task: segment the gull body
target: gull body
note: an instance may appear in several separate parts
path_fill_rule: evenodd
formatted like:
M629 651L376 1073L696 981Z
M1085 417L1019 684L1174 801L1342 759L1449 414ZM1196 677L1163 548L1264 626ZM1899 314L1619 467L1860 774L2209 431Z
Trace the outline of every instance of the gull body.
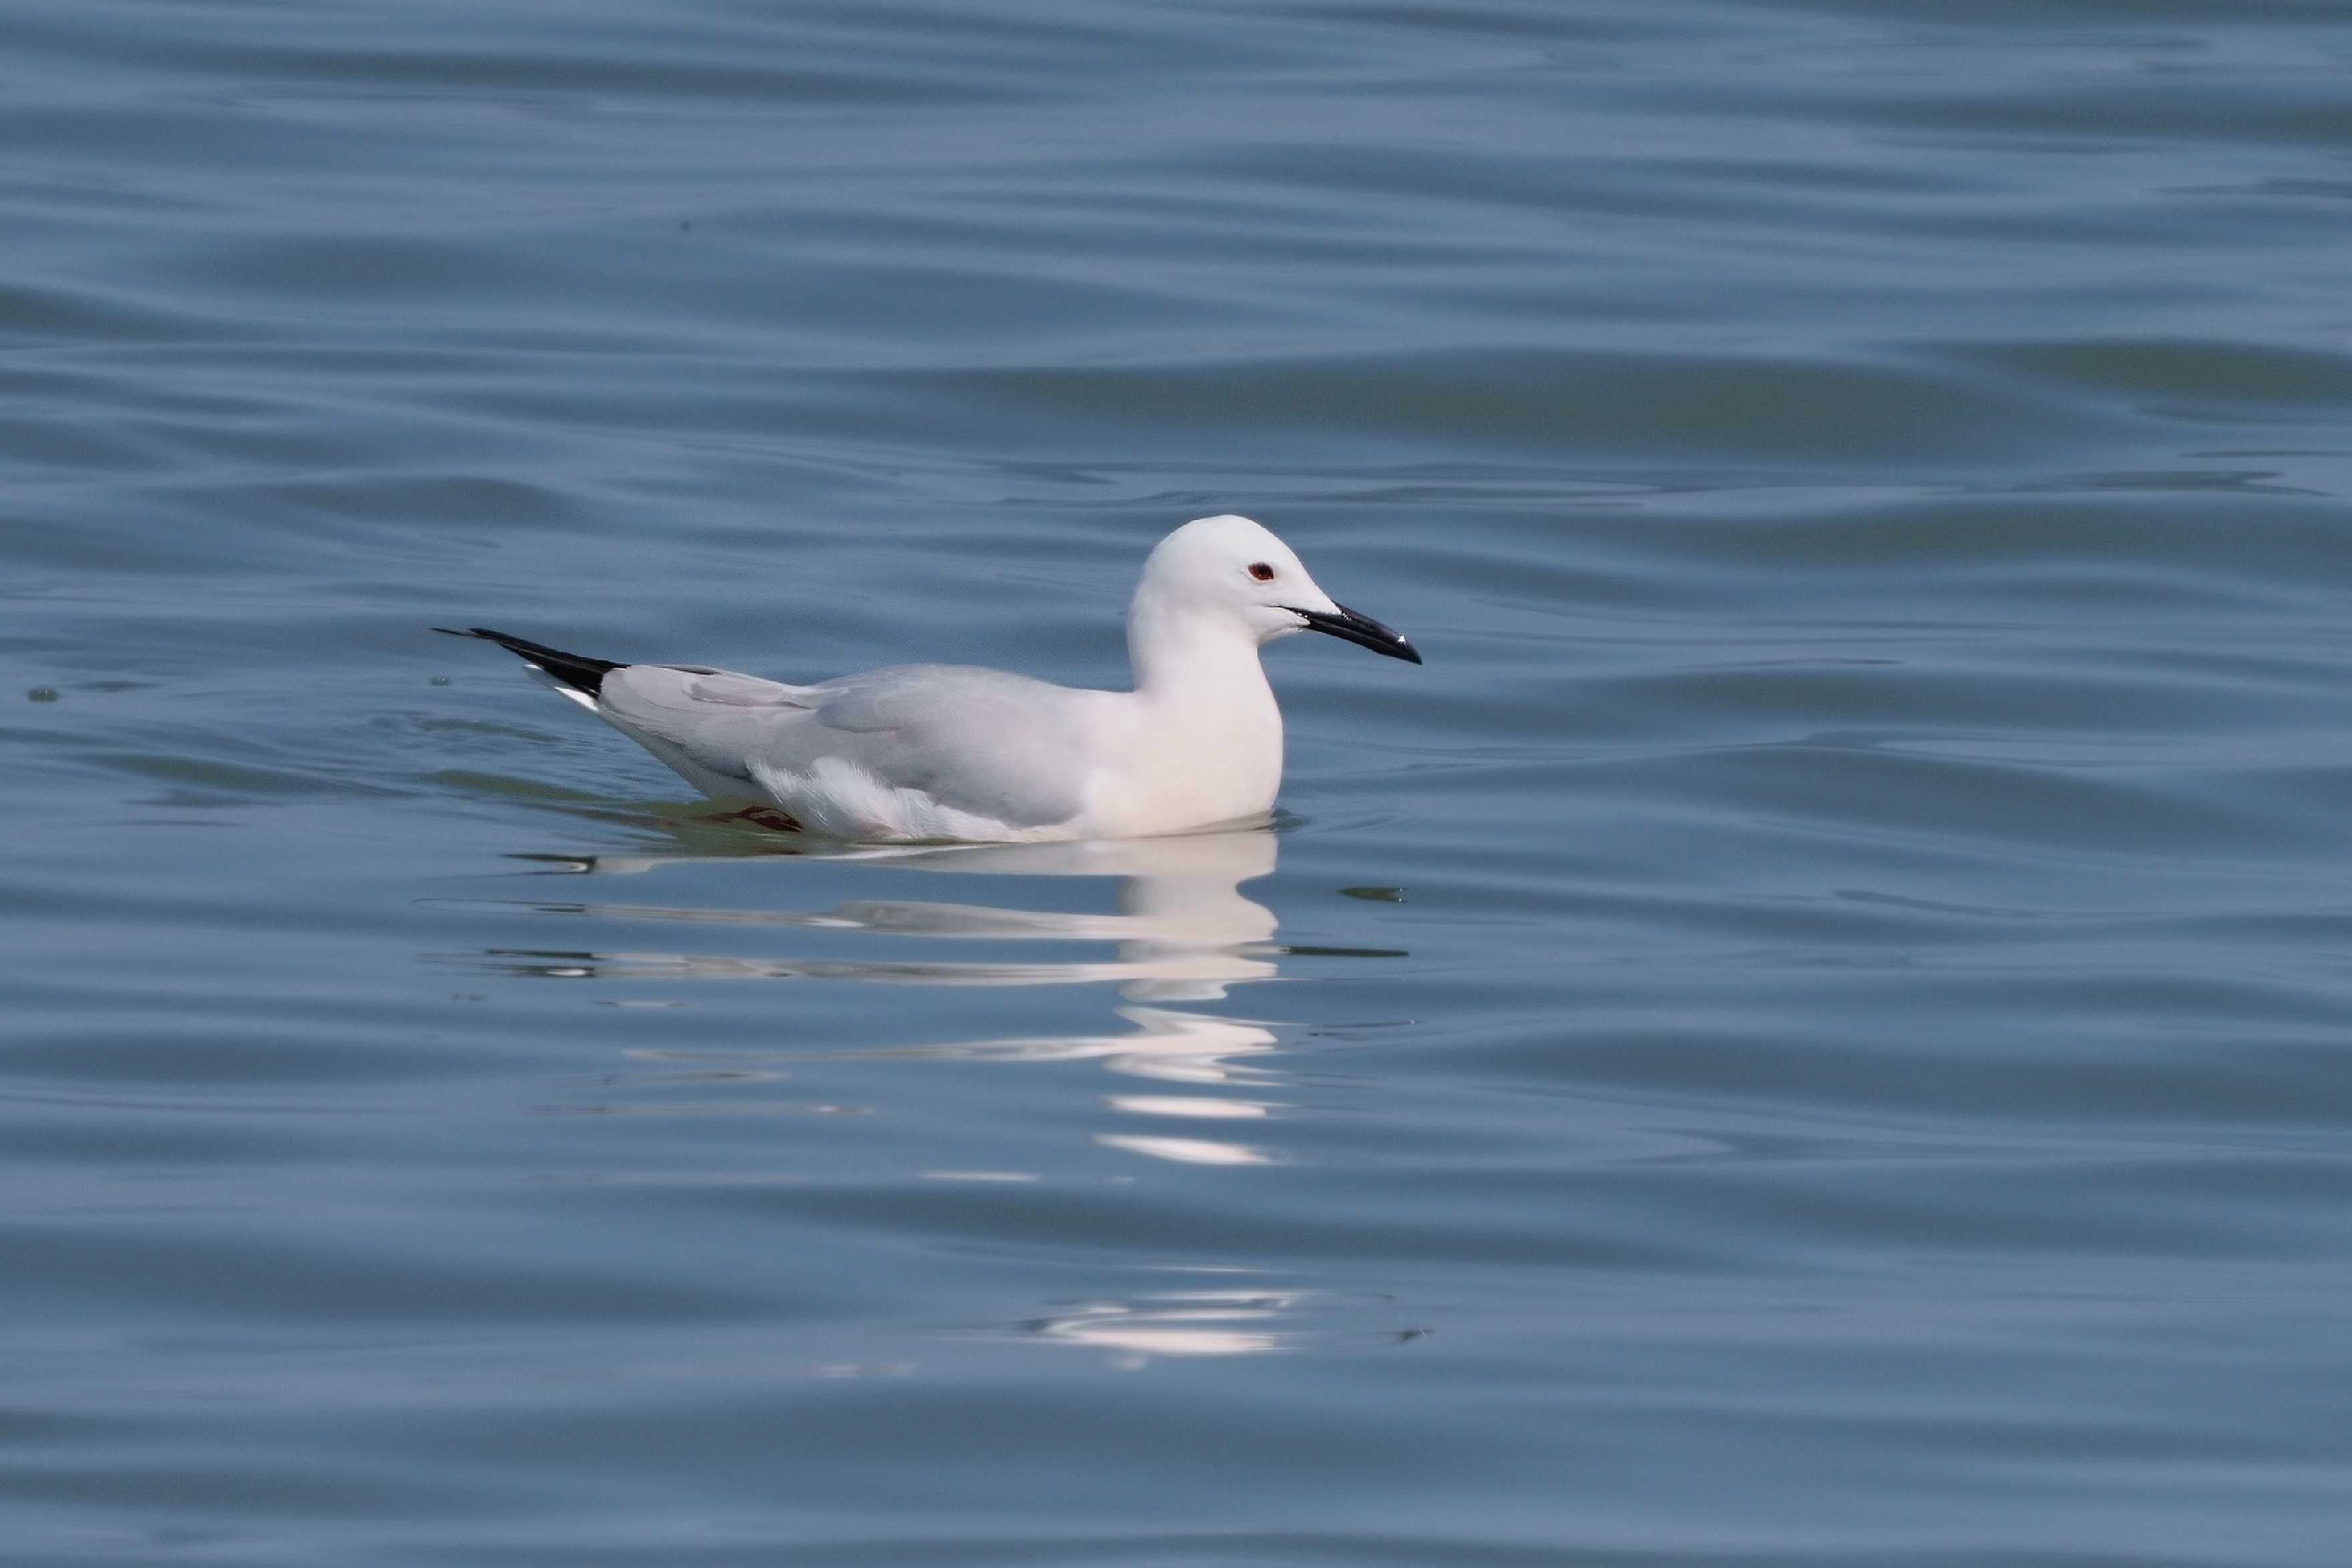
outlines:
M895 667L802 686L699 666L628 665L578 656L486 628L436 628L499 643L548 677L559 692L606 720L713 799L782 815L787 826L843 841L1040 841L1158 836L1261 818L1273 808L1283 769L1283 719L1258 658L1263 644L1301 630L1318 630L1417 664L1421 657L1399 633L1330 599L1278 537L1245 517L1223 515L1190 521L1163 539L1148 558L1127 616L1132 690L1074 689L991 668L929 665Z

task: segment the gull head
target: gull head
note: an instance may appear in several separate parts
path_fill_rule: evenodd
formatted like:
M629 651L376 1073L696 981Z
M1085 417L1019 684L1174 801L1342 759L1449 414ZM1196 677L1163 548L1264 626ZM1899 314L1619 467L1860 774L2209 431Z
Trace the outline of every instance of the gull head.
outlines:
M1227 514L1193 520L1164 537L1147 560L1130 616L1139 622L1180 621L1231 629L1258 646L1299 631L1321 631L1386 656L1421 664L1421 655L1404 637L1381 623L1336 602L1316 584L1294 552L1271 531L1247 517Z

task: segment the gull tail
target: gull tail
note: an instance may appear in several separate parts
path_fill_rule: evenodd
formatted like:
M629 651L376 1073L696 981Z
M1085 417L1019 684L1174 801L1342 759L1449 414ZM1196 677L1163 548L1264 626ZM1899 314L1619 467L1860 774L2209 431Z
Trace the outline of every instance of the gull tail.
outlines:
M437 626L430 629L448 635L491 641L525 660L562 685L593 700L598 694L604 678L613 670L625 667L621 663L570 653L488 628L478 627L461 629Z

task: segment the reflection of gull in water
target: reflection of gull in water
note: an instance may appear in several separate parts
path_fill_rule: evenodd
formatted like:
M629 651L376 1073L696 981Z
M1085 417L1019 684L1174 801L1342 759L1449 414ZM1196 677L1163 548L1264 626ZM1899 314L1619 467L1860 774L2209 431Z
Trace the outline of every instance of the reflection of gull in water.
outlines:
M1114 1010L1135 1027L1131 1033L1027 1037L893 1048L882 1054L902 1057L1061 1062L1095 1059L1111 1072L1172 1082L1204 1085L1264 1079L1264 1073L1234 1064L1229 1058L1273 1050L1277 1039L1272 1031L1257 1023L1131 1004ZM1252 1101L1248 1110L1222 1109L1235 1103L1187 1098L1185 1104L1204 1107L1193 1115L1263 1115L1264 1105ZM1129 1105L1114 1096L1110 1103L1139 1113L1171 1115L1166 1097L1130 1097L1142 1103Z
M1097 932L1118 940L1120 963L1130 971L1120 984L1121 994L1134 1003L1162 1003L1219 999L1232 984L1272 977L1277 973L1264 946L1278 925L1272 911L1239 892L1238 884L1270 874L1276 867L1276 839L1263 831L1114 842L1008 846L941 851L930 863L940 869L977 869L1033 875L1118 875L1121 912L1111 928Z
M1263 831L1097 843L1050 843L856 851L828 858L909 869L971 874L1121 878L1118 914L1100 915L940 902L856 900L823 912L683 909L606 902L533 900L542 910L596 917L812 929L961 939L1110 941L1118 943L1117 962L953 963L752 957L659 952L507 950L492 953L504 969L562 978L653 979L824 978L958 985L1115 983L1131 1002L1160 1003L1218 999L1231 984L1273 977L1275 915L1237 889L1276 868L1276 839ZM565 858L565 868L593 875L635 874L704 857L609 856Z
M1118 913L1085 913L938 901L856 900L821 911L692 909L600 901L533 900L542 911L587 917L978 941L1111 942L1116 956L988 962L618 951L503 950L487 955L508 971L559 978L672 981L824 979L946 986L1023 986L1112 983L1124 1000L1112 1011L1127 1027L1098 1033L961 1041L888 1049L889 1056L1039 1062L1097 1060L1110 1072L1193 1087L1270 1084L1273 1075L1237 1059L1273 1052L1278 1037L1265 1023L1187 1010L1179 1005L1223 999L1233 985L1276 976L1276 916L1239 887L1275 869L1278 842L1271 832L1253 831L1139 840L860 849L824 858L887 869L1047 878L1118 878ZM1271 1100L1191 1094L1107 1095L1105 1104L1125 1115L1190 1120L1187 1136L1099 1133L1101 1145L1185 1164L1264 1164L1270 1157L1251 1146L1197 1136L1200 1121L1265 1119L1278 1104ZM610 856L562 861L573 874L622 875L650 872L698 856Z
M1079 1134L1131 1181L1132 1159L1233 1170L1273 1163L1270 1148L1229 1135L1277 1136L1284 1106L1276 1026L1205 1010L1237 985L1277 978L1275 914L1240 889L1276 869L1277 837L1263 831L1136 841L855 850L782 861L732 835L716 845L735 854L578 858L559 862L577 889L583 875L610 879L685 866L701 885L736 862L749 872L811 870L822 884L864 893L913 870L1039 879L1116 878L1116 910L1103 911L1100 891L1066 883L1007 884L1008 892L1053 907L860 897L818 910L681 908L643 900L531 899L526 906L591 928L611 922L671 927L682 947L699 934L737 952L584 951L475 954L511 973L595 980L818 979L934 986L1111 985L1118 994L1072 1032L874 1047L842 1054L862 1058L1097 1065L1122 1091L1099 1094L1101 1126ZM1208 1268L1216 1288L1125 1293L1122 1279L1099 1282L1100 1294L1040 1310L1034 1300L980 1332L1089 1351L1124 1367L1165 1358L1250 1356L1310 1347L1402 1342L1418 1331L1394 1329L1388 1302L1258 1280L1255 1268ZM1013 1162L910 1173L923 1181L1023 1184L1055 1178ZM772 1052L727 1053L728 1070L775 1065ZM954 962L926 958L919 949L938 939L962 945ZM1096 943L1095 950L1062 954L1052 943ZM857 956L856 941L884 952Z

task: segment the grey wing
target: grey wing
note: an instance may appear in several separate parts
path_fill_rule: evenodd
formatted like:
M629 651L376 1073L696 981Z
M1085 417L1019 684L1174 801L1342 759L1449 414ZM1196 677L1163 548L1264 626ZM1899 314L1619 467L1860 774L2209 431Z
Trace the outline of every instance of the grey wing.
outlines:
M681 761L707 773L758 789L752 761L773 752L789 731L811 721L814 704L811 689L710 668L632 665L607 673L597 692L596 710L677 767Z
M1067 689L1000 671L963 667L919 666L888 668L804 689L803 697L815 701L814 723L792 737L795 746L849 759L893 787L921 791L944 806L1021 827L1065 823L1079 813L1092 752L1086 742L1091 709L1105 694Z

